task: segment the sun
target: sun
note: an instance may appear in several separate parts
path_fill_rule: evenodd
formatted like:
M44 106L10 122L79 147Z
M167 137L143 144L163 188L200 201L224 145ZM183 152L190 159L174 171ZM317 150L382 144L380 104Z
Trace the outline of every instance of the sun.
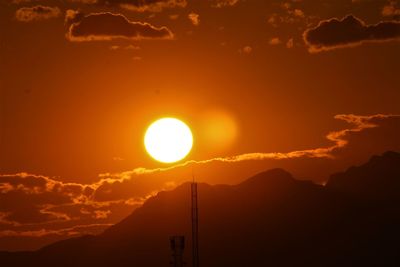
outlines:
M165 163L171 163L179 161L186 157L191 150L193 143L193 138L191 130L185 123L178 119L174 118L162 118L152 123L148 128L145 134L144 143L146 150L151 157L158 161Z

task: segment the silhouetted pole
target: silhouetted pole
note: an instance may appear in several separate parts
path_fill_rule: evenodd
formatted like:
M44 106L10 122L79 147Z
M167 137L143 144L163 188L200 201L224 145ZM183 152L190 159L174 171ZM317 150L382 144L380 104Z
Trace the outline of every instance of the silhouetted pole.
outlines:
M199 267L199 258L198 237L198 215L197 194L197 183L194 182L194 177L191 186L192 206L192 242L193 242L192 246L193 254L192 252L193 262L193 267Z

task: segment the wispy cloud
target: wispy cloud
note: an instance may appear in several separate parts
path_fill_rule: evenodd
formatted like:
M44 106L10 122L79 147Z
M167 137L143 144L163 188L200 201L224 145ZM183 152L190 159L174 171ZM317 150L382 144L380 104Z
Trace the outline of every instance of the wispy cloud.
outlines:
M90 224L86 225L77 225L73 227L64 228L55 230L47 229L41 228L43 229L27 231L22 231L8 230L0 231L0 237L10 237L14 236L25 237L41 237L49 235L72 236L80 235L86 232L89 233L93 232L93 229L96 228L104 229L114 224Z
M239 1L240 0L212 0L212 7L219 8L227 7L228 6L232 6L236 5Z
M24 22L28 22L44 20L60 17L61 15L61 10L57 7L53 7L45 6L37 5L39 6L28 7L24 7L20 8L16 11L15 16L18 21Z
M389 0L387 4L386 3L382 9L382 16L389 17L393 17L400 16L400 2L399 2L395 0Z
M362 116L351 114L341 114L334 117L336 119L346 121L355 127L352 128L331 132L325 137L334 143L330 146L289 152L285 153L280 152L276 152L262 153L264 152L248 153L226 157L220 157L204 160L190 160L183 163L164 168L146 169L148 168L137 168L131 171L124 172L117 174L101 174L100 177L120 177L120 179L129 179L130 176L135 175L150 174L150 173L167 171L192 164L205 164L213 162L228 162L232 163L244 161L274 159L278 160L283 159L290 159L303 157L314 158L334 158L332 152L345 146L348 144L346 137L349 133L359 132L365 129L377 127L380 125L374 121L378 119L385 119L395 117L400 117L400 115L384 114L379 114L368 116Z
M194 26L199 26L200 22L200 15L196 13L192 12L188 15L188 18Z

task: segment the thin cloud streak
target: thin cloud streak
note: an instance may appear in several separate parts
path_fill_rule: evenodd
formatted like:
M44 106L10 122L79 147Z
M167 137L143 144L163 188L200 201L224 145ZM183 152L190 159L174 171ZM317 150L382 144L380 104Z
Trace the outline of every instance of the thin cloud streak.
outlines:
M43 6L39 5L38 6L28 7L23 7L18 9L15 14L15 17L18 21L23 22L29 22L45 20L59 17L61 16L61 12L60 8L56 7Z
M89 224L87 225L77 225L73 227L64 228L62 229L52 230L44 229L29 231L20 231L8 230L0 231L0 237L12 237L16 236L23 237L41 237L51 235L57 235L64 236L62 235L73 236L82 234L82 230L90 228L95 228L104 227L104 228L114 225L112 224Z
M285 159L291 159L303 157L314 158L334 158L332 151L342 148L348 144L348 141L343 138L350 133L359 132L369 128L373 128L378 127L378 124L374 123L373 120L378 119L384 119L396 117L400 117L400 115L386 114L379 114L368 116L363 116L351 114L340 114L333 117L336 119L341 120L354 125L354 128L353 128L330 132L326 137L329 141L335 142L332 146L311 149L294 151L285 153L278 152L262 153L264 152L248 153L227 157L220 157L204 160L196 161L198 160L190 160L183 163L163 168L148 169L144 168L137 168L131 171L123 172L119 174L109 174L111 173L100 174L100 177L120 177L120 179L129 179L129 176L136 175L148 174L167 171L193 164L205 164L215 162L235 163L244 161L274 159L278 160ZM111 178L105 178L106 180Z

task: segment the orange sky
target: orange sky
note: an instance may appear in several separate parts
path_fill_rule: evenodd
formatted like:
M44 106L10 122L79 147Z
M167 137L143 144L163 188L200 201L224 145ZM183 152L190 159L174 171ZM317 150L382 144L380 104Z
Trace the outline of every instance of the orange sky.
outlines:
M137 168L153 169L171 167L156 162L144 152L143 135L150 122L164 116L175 116L187 122L193 131L195 143L192 151L186 160L203 161L252 153L268 153L248 156L259 159L225 163L215 162L193 165L199 181L211 183L236 183L259 171L276 167L286 168L297 177L324 182L331 173L365 161L372 155L389 150L400 150L398 117L389 115L400 114L400 42L400 1L334 0L315 1L307 0L268 1L248 0L160 0L144 1L148 5L138 5L136 0L99 1L91 5L82 1L22 1L0 0L0 178L0 249L18 249L35 248L52 240L85 232L94 233L126 216L147 197L161 189L168 189L190 178L191 166L139 177L131 172ZM348 144L341 146L325 137L331 132L338 132L341 140L347 140ZM276 160L268 154L295 157L287 160ZM334 118L337 114L355 114L369 117L346 116ZM214 139L210 132L217 131L222 135ZM328 153L321 157L319 148Z

